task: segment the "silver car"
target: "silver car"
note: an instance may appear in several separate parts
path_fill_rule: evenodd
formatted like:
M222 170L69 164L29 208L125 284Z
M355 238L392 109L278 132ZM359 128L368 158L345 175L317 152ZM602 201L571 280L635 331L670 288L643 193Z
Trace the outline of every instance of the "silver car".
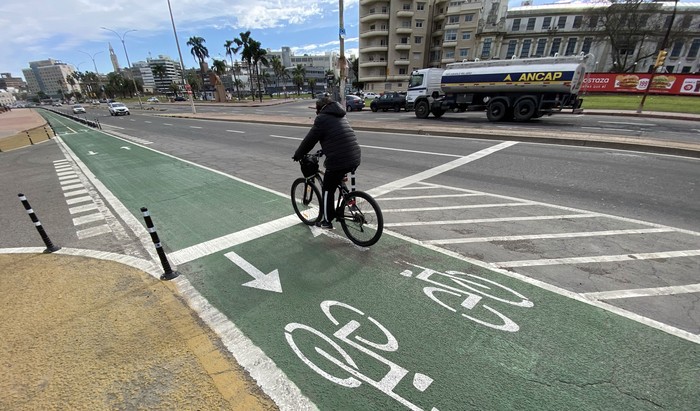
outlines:
M72 112L75 114L86 113L86 112L85 108L81 105L79 104L77 104L72 106Z
M113 103L109 103L108 107L110 114L110 115L114 116L123 115L130 115L130 112L128 108L123 103L115 102L111 102Z

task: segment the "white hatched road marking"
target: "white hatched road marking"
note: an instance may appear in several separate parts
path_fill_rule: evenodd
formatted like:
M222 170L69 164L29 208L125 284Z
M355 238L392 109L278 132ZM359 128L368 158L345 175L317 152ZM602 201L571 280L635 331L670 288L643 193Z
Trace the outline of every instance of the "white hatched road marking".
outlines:
M69 208L69 213L72 214L76 214L94 210L98 208L96 204L92 203L80 206Z
M536 203L528 202L519 202L517 203L505 203L483 204L462 205L456 206L432 207L413 208L393 209L381 209L382 213L399 212L433 211L453 210L464 209L489 208L505 207L509 207L526 206L533 205Z
M70 179L59 181L61 185L70 186L70 185L80 183L80 179L75 176L74 176Z
M76 233L79 239L83 239L92 237L112 232L111 228L106 224L101 225L77 231Z
M384 227L420 226L427 225L465 224L472 224L498 222L530 221L543 220L570 219L600 217L602 216L593 212L588 214L569 214L563 215L541 216L508 217L486 218L459 220L426 221L407 222L395 223L385 223Z
M647 229L637 229L615 230L584 232L578 232L547 234L518 235L508 236L479 237L469 238L460 238L437 240L428 240L427 243L434 244L450 244L469 243L499 241L514 241L536 239L552 239L575 238L601 236L624 235L636 234L653 233L672 232L676 230L669 228L649 228Z
M72 223L76 226L86 224L97 221L104 220L105 218L104 214L98 213L88 215L74 218Z
M74 184L72 185L64 186L61 188L65 191L67 191L84 188L83 184Z
M464 193L462 194L453 194L435 195L417 196L395 197L381 197L381 202L392 201L410 200L423 199L449 198L473 197L474 196L485 196L481 193Z
M75 171L64 171L66 172L61 172L57 173L58 177L59 177L59 181L65 180L67 179L76 177L77 175Z
M500 268L525 267L554 265L573 264L628 261L658 259L687 257L700 256L700 250L684 250L680 251L674 251L647 253L635 253L618 255L593 256L550 259L521 260L513 261L496 262L492 264Z
M78 190L66 192L64 194L65 197L70 197L78 195L87 194L88 192L87 190L83 188Z
M692 284L688 285L662 287L635 289L619 290L598 292L582 293L582 296L595 300L605 300L627 298L647 297L691 293L700 293L700 284Z
M80 203L85 202L92 201L92 197L88 196L81 196L83 197L72 198L66 199L66 203L69 205L71 205Z

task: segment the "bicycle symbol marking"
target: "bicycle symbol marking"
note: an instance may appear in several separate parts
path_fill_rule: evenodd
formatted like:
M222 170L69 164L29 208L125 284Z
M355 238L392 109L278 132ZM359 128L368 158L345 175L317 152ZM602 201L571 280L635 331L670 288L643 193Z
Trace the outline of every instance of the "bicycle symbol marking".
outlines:
M358 365L343 347L329 336L307 325L298 323L290 323L285 326L285 338L296 355L309 367L323 377L336 384L349 388L357 388L364 382L376 388L405 406L412 410L419 411L423 409L393 392L397 385L410 373L407 369L383 357L375 351L396 352L399 347L398 342L391 332L380 323L360 310L342 302L327 300L320 304L322 311L332 324L340 327L331 335L336 339L387 366L389 370L382 378L375 380L361 372ZM318 337L333 348L338 354L334 356L318 346L313 347L314 351L349 375L340 377L334 375L322 369L304 354L299 345L295 342L294 335L302 331L308 332ZM339 321L331 314L331 309L345 309L364 317L378 329L386 337L386 342L374 342L361 337L358 332L361 328L361 324L355 320L350 320L345 324L341 326ZM429 388L433 381L431 377L421 373L414 373L412 383L413 387L422 392ZM439 411L433 407L431 411Z
M500 312L485 303L489 299L518 307L529 308L534 306L533 302L521 294L494 281L472 274L452 270L443 272L406 262L405 263L422 271L414 277L433 285L424 287L423 291L429 298L455 314L458 308L468 309L471 315L461 312L461 316L479 324L498 330L509 332L517 332L519 328L518 324ZM498 288L516 297L514 300L494 295ZM492 314L486 314L488 320L475 317L481 307ZM464 299L455 307L448 302L450 296ZM413 271L405 270L399 274L409 278L413 276ZM494 315L499 321L493 320Z

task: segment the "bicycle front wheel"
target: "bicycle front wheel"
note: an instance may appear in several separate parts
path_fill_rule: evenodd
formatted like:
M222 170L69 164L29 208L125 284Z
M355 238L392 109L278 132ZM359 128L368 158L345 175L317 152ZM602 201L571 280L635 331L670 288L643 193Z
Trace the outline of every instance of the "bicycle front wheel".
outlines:
M359 191L355 191L349 193L344 196L340 209L337 211L342 211L342 215L337 215L336 217L347 237L354 243L359 246L367 247L376 243L382 235L383 229L383 215L377 203L369 194Z
M291 190L291 200L295 212L302 222L308 225L313 225L322 218L320 213L321 207L321 194L319 190L311 180L303 178L298 178L293 182Z

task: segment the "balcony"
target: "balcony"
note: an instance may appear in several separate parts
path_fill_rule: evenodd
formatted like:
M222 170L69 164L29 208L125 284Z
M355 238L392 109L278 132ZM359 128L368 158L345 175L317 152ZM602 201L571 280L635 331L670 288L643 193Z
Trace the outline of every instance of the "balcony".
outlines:
M385 0L360 0L360 5L368 5L381 1L387 1Z
M396 29L396 34L411 34L413 33L413 29L410 27L399 27L397 28Z
M362 23L366 23L376 21L384 21L389 20L390 16L388 13L376 12L378 13L374 13L368 14L360 18L360 22Z
M364 53L383 52L388 52L388 46L386 45L375 45L373 46L367 46L362 48L362 52Z
M397 66L406 66L410 65L410 60L406 59L400 59L394 61L393 64Z
M397 17L409 17L409 18L414 16L414 11L412 10L398 10L396 14L397 14Z
M360 38L366 38L378 36L386 36L390 35L388 29L376 29L374 30L370 30L363 32L360 34Z
M381 67L387 67L387 62L384 60L373 60L375 61L370 61L360 62L359 65L360 68Z
M400 50L411 50L412 47L411 44L407 43L399 43L395 45L395 50L399 51Z
M452 40L450 41L445 41L442 43L442 47L446 47L444 48L451 47L456 47L458 43L457 42L456 40Z
M381 81L382 82L386 80L386 76L382 75L376 75L364 76L360 75L360 81L365 82Z

